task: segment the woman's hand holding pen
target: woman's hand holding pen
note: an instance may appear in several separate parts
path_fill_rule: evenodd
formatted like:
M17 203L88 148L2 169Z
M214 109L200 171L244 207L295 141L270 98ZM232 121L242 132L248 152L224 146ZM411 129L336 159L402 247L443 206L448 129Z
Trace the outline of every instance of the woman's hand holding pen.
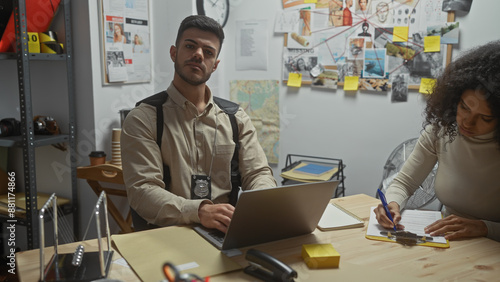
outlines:
M453 240L465 238L479 237L486 236L488 232L486 224L483 221L464 218L455 215L451 215L447 217L439 220L438 220L425 228L424 231L432 236L442 235L449 240Z
M378 223L381 224L384 228L388 228L392 229L393 227L393 223L386 214L383 204L379 204L374 210ZM398 224L401 219L400 209L399 205L395 202L390 202L387 206L394 220L394 224L395 224L397 229L399 230L404 229L404 225Z

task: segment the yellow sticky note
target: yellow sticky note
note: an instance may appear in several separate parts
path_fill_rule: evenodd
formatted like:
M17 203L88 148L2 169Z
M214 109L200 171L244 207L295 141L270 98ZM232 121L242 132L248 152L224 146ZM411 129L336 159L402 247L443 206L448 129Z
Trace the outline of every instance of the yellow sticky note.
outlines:
M302 252L301 254L303 259L309 268L315 269L322 268L338 268L340 260L340 255L331 244L306 244L302 246Z
M346 76L344 79L344 90L350 90L354 91L358 90L359 78L360 77L354 76Z
M428 78L421 78L421 83L419 88L419 92L423 94L431 94L433 88L436 82L436 79Z
M28 32L28 47L29 53L40 53L40 43L39 36L38 32Z
M289 77L288 79L287 86L294 87L301 87L302 75L303 74L297 73L289 73Z
M395 26L393 30L393 42L406 42L408 41L408 37L409 27L407 26Z
M304 2L305 4L310 3L317 3L317 0L304 0Z
M440 52L440 43L441 37L439 36L427 36L425 37L424 38L424 52Z

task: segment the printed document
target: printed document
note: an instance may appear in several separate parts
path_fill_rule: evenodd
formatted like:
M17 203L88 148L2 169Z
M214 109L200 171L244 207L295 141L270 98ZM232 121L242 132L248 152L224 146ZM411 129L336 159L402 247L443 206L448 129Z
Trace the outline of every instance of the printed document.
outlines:
M425 233L424 230L425 227L442 218L442 215L440 211L409 210L408 210L404 210L401 214L403 219L399 222L406 228L403 230L418 234L416 235L431 237L430 235ZM385 231L392 231L392 229L387 229L381 226L376 219L375 213L373 211L375 207L371 207L370 219L369 222L366 235L371 236L385 237L379 233ZM432 242L445 244L447 243L446 239L442 236L434 236Z

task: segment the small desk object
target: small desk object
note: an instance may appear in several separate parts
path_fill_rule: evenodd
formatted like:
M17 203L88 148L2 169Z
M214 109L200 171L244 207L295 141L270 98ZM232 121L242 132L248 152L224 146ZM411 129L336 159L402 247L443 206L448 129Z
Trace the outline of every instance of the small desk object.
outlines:
M345 196L344 171L345 165L341 159L311 156L303 155L287 154L285 168L282 169L281 177L283 178L282 185L304 182L312 182L334 180L341 180L333 196L334 199L341 196Z
M79 178L86 179L88 183L98 197L102 191L105 191L107 195L111 195L127 197L126 190L107 187L103 187L100 182L105 183L124 184L122 167L107 163L105 164L77 168L77 177ZM134 231L132 227L132 219L130 209L128 213L126 219L124 219L120 211L116 207L110 199L108 203L109 212L120 228L122 233L129 233Z
M99 252L85 252L84 246L80 243L73 253L59 253L58 248L58 232L57 205L57 197L54 192L40 210L39 214L40 234L40 247L39 251L40 265L39 269L40 281L92 281L102 278L106 278L109 272L112 257L114 252L111 248L106 195L103 191L99 197L94 209L95 220L97 229L97 241ZM45 214L51 207L53 211L54 229L54 252L46 267L45 262L45 235L44 220ZM104 215L107 240L107 251L102 248L101 224L101 215Z
M378 205L381 201L364 193L330 200L365 221L365 227L325 231L316 230L310 234L239 249L242 253L228 259L240 265L241 269L209 277L211 282L226 281L252 281L256 279L242 270L250 264L244 256L250 248L254 248L270 255L291 267L297 272L297 281L358 281L385 282L389 280L410 282L445 281L497 281L500 270L500 243L484 237L450 241L450 248L441 248L412 246L365 239L367 223L370 217L370 208ZM312 269L308 267L301 256L302 246L308 244L331 244L340 255L339 267L331 269ZM38 249L17 253L17 270L21 281L35 281L39 278ZM110 268L108 279L116 279L124 281L139 281L140 279L131 268L112 262ZM176 263L193 266L201 254L188 256L183 262ZM87 249L96 249L95 239L80 243ZM165 250L163 263L178 255ZM60 245L60 250L65 250L69 247L73 252L77 243ZM119 237L137 236L150 230L118 235ZM193 267L184 271L197 274L198 267ZM216 252L213 260L222 256L221 252ZM114 252L114 257L121 257L120 252ZM177 229L180 227L165 227L169 229ZM205 241L208 247L215 248ZM163 270L159 266L158 273ZM189 249L193 246L185 246Z

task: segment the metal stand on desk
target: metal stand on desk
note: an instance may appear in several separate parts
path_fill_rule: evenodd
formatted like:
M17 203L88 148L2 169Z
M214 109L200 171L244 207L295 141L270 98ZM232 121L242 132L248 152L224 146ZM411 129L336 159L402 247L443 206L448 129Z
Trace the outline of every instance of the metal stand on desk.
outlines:
M331 176L329 180L340 180L339 184L335 192L334 198L342 197L345 196L345 188L344 181L345 177L343 171L346 166L341 159L321 157L302 155L292 154L288 154L286 158L285 168L282 169L282 172L288 171L296 167L302 163L305 162L311 163L337 166L337 171ZM289 185L295 183L300 183L301 181L284 178L283 176L282 185Z
M54 193L45 204L40 211L39 220L40 228L40 281L92 281L103 278L106 278L109 272L113 252L111 249L111 245L108 216L107 211L107 202L105 192L102 192L97 202L94 210L96 221L99 252L89 252L85 253L82 245L79 245L74 254L58 254L58 247L57 207L56 202L57 198ZM44 224L44 220L45 212L53 205L54 221L54 254L46 268L45 263L44 243L45 239ZM100 221L101 212L104 213L105 225L107 240L107 250L103 250Z

